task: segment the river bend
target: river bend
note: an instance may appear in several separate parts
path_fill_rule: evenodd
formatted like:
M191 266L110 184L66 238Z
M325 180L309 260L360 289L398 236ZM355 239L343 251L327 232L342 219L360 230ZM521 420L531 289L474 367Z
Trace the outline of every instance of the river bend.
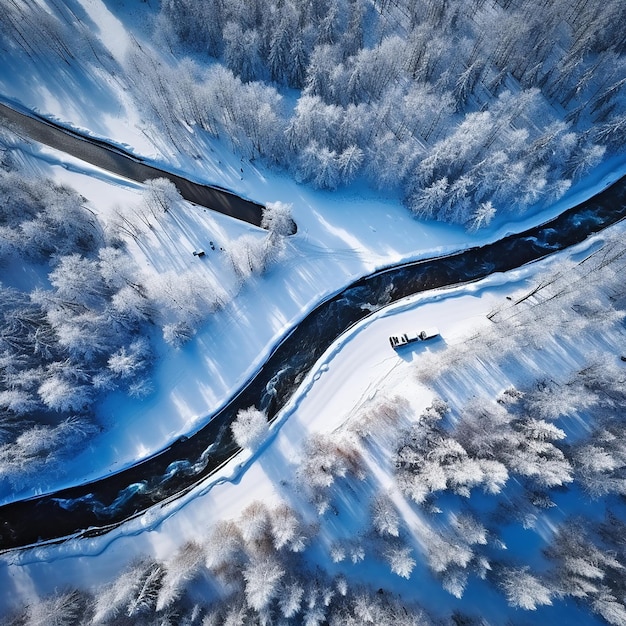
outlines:
M378 271L355 282L317 306L277 345L264 365L218 413L207 417L207 425L188 438L181 438L164 450L126 469L93 482L1 506L0 511L0 551L76 536L85 536L103 533L150 508L186 493L230 459L239 451L231 436L230 425L239 410L253 405L267 411L269 419L273 419L296 391L303 379L330 344L349 328L372 313L406 296L433 289L481 279L495 272L505 272L581 242L589 236L626 217L626 176L597 195L544 224L485 245L442 257L406 263Z

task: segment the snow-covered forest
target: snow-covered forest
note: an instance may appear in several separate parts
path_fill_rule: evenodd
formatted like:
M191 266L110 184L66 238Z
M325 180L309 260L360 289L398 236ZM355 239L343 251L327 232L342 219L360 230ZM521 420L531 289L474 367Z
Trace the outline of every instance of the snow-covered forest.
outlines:
M154 37L170 47L174 60L160 64L138 50L133 57L135 88L171 139L180 133L182 124L226 137L246 158L260 157L289 169L296 178L330 190L362 176L376 186L398 194L417 216L464 224L471 229L486 225L499 211L511 216L558 199L571 184L610 153L623 147L625 137L626 41L621 26L626 18L623 2L578 2L564 9L561 3L531 0L451 2L425 1L316 0L312 2L200 2L164 1L154 26Z
M614 347L624 344L626 303L623 279L626 249L621 228L584 255L553 264L530 285L489 312L490 325L455 346L430 352L416 361L412 376L435 392L434 401L420 414L414 414L404 385L388 385L332 433L310 435L282 481L282 500L273 506L254 499L236 518L219 521L164 561L145 555L95 594L72 588L31 605L10 624L36 624L43 616L60 624L383 624L480 623L480 602L461 603L452 615L441 605L434 610L426 595L396 582L407 578L427 590L435 583L460 600L468 588L488 596L483 602L506 602L510 607L528 612L543 607L556 608L541 619L563 623L581 623L587 610L611 624L626 624L624 597L624 507L626 452L621 408L625 401L625 356ZM251 408L232 427L244 446L257 447L267 432L261 413ZM534 532L551 537L544 550L522 539Z
M120 67L116 66L81 20L64 22L49 15L38 3L9 3L0 20L5 46L36 59L38 55L54 55L63 63L88 62L122 77L149 124L152 138L195 156L202 151L202 134L221 138L246 159L259 159L289 170L297 179L330 190L360 178L399 197L416 215L480 228L502 213L507 218L553 202L590 169L623 146L625 136L626 42L623 30L626 9L620 0L599 3L588 0L567 4L530 0L448 2L401 0L228 1L162 0L156 13L144 8L143 29L155 47L139 44L135 38ZM76 17L81 13L67 7L61 17ZM77 35L82 47L74 48Z
M30 140L17 128L0 128L0 505L114 473L192 434L248 380L277 344L315 306L362 276L393 263L448 254L527 228L603 189L622 174L626 126L626 4L622 2L519 0L22 0L3 3L0 12L0 99L107 141L191 179L223 186L266 205L260 230L185 201L166 178L134 183ZM626 626L626 475L625 226L619 223L586 243L522 270L397 304L352 329L332 345L273 423L257 405L241 411L230 427L240 453L196 489L105 534L0 554L0 622L4 625L346 625L577 624ZM391 319L441 325L442 336L423 347L395 353L388 345ZM348 352L348 373L335 365Z
M5 500L11 492L33 484L43 487L42 469L52 476L62 471L63 461L104 426L93 418L93 407L108 393L119 389L132 398L142 399L154 391L149 375L159 340L177 349L190 339L212 312L228 303L251 276L260 274L280 257L290 221L290 207L280 202L268 205L263 215L268 234L261 236L244 235L228 243L219 275L207 272L202 276L172 266L160 273L140 270L125 244L129 241L149 249L165 238L174 241L185 228L186 215L193 210L168 179L148 180L137 203L117 207L104 221L75 190L38 178L11 158L16 139L9 130L0 146L5 156L0 163L0 263L2 268L0 330L0 497Z

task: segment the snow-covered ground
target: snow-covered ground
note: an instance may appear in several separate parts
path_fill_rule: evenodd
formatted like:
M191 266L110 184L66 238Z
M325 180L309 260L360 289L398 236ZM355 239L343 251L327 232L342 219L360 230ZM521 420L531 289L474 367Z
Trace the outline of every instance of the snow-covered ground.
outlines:
M301 454L301 445L309 432L333 432L378 395L399 387L410 390L417 413L431 402L431 393L417 383L413 373L423 351L440 350L463 340L488 322L485 315L522 286L539 269L552 261L548 260L502 275L494 275L479 283L428 293L405 300L366 319L329 348L272 427L271 438L254 457L245 452L188 496L162 509L158 508L103 537L6 555L1 567L5 606L26 601L31 594L42 594L77 581L89 587L111 578L135 555L148 553L164 559L185 541L202 536L213 521L236 516L253 500L276 501L281 497L281 482L292 479L290 460ZM247 286L226 309L217 313L190 345L179 351L167 349L156 369L157 393L144 401L125 401L113 396L99 408L103 416L111 415L109 430L74 460L69 481L99 476L153 452L180 434L193 432L262 362L274 343L316 303L360 275L401 259L431 256L499 237L503 233L489 232L470 237L458 229L416 222L392 202L310 191L274 175L274 199L292 202L300 232L290 240L287 260ZM90 200L90 206L103 215L119 204L139 202L139 186L106 174L48 148L35 147L30 149L43 173L72 186ZM243 232L255 232L255 228L187 206L188 236L226 240ZM137 261L148 269L160 266L157 253L180 269L207 270L191 253L198 241L185 241L184 231L168 250L132 249ZM388 335L434 325L440 328L442 339L397 354L388 346ZM606 172L581 191L576 200L602 188L619 174Z
M259 191L269 194L261 199L266 202L278 200L292 204L299 232L289 239L285 258L264 275L251 280L228 306L213 315L194 340L179 351L164 345L153 377L156 391L146 399L132 400L113 393L98 409L100 420L107 425L105 433L74 458L61 477L51 475L49 483L39 485L42 491L88 481L120 469L163 448L180 436L193 433L234 394L263 362L277 342L315 305L352 281L379 268L405 260L433 257L498 239L508 233L524 230L586 199L616 180L626 169L618 159L608 163L556 205L538 216L471 234L458 227L417 221L399 204L363 189L340 192L320 192L297 184L287 177L267 171L258 172ZM185 203L176 230L162 237L148 235L140 244L129 240L128 247L146 276L168 271L218 274L223 261L219 246L247 232L263 237L259 229ZM139 204L142 186L115 176L46 146L23 146L42 174L72 187L89 200L91 207L105 223L110 220L117 207ZM200 247L208 251L201 261L190 253ZM207 242L213 241L218 249L212 252ZM27 498L29 491L11 495ZM432 325L425 315L424 325Z
M596 193L626 172L626 163L617 159L604 164L547 211L515 223L498 224L471 236L461 228L416 221L396 200L360 187L338 192L319 192L233 156L226 147L214 144L214 152L202 161L184 160L189 176L222 185L261 202L281 201L291 203L299 232L289 240L285 260L248 284L226 308L217 312L182 351L163 347L154 375L156 392L147 399L132 401L111 395L97 410L109 429L72 460L62 478L51 477L43 490L93 479L130 464L162 448L181 435L193 433L249 378L275 345L313 306L359 276L401 260L430 257L486 242L539 223ZM362 322L330 347L273 425L269 439L255 455L244 453L186 497L163 508L158 507L103 537L4 555L0 565L0 613L70 583L93 587L112 578L136 555L147 553L165 559L187 540L204 536L212 521L237 516L252 500L279 501L282 481L291 481L291 460L300 456L302 442L310 432L333 432L385 389L413 388L414 409L418 412L431 402L431 393L417 382L413 374L423 351L440 350L462 341L488 322L485 315L512 293L522 288L536 270L552 262L548 260L474 284L421 295L393 305ZM59 120L126 146L160 165L172 155L159 154L142 131L142 120L117 84L107 85L107 109L94 121L91 101L71 102L73 92L47 88L44 78L36 92L24 85L1 83L4 94ZM219 251L211 252L201 261L190 252L210 241L226 242L246 232L264 236L256 228L186 205L183 225L169 245L128 245L140 268L156 273L169 265L180 271L210 272L220 264ZM117 205L138 203L142 187L102 171L52 149L35 145L25 148L25 160L36 166L41 174L76 188L105 222ZM100 29L116 34L106 38L113 58L124 53L125 35L104 1L94 0L80 3ZM442 339L396 354L388 345L389 334L438 325Z
M252 501L259 500L267 504L278 503L293 486L293 461L301 456L303 440L312 432L335 432L377 397L400 390L413 400L413 408L418 413L431 403L432 393L416 381L415 370L424 352L443 349L461 342L490 324L485 315L503 303L507 296L527 287L535 273L555 262L552 258L515 271L493 276L473 284L412 297L381 311L360 323L329 348L300 387L299 391L272 426L270 437L256 454L243 453L193 492L162 509L158 507L135 520L102 537L5 555L0 570L4 607L22 604L35 595L46 594L70 584L96 588L104 580L113 580L122 566L141 554L150 554L159 559L167 559L186 541L205 538L207 529L217 520L237 517ZM429 326L434 323L440 328L442 338L396 353L388 346L388 335ZM571 257L593 248L594 242L590 241L557 256ZM438 601L453 604L453 599L442 591L431 590ZM119 434L118 448L130 448Z

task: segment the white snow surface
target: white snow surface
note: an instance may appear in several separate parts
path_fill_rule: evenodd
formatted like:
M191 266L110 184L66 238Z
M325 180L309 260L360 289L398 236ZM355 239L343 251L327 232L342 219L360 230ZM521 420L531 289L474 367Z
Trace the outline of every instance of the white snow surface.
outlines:
M332 192L318 192L255 164L242 163L223 146L215 143L215 151L188 173L193 177L218 183L262 203L278 200L291 203L299 232L289 239L285 259L261 277L245 285L232 303L211 317L192 342L179 351L163 346L154 375L156 392L144 401L130 401L115 394L97 408L109 429L75 457L62 477L47 477L41 491L87 481L118 470L165 447L178 436L192 434L240 388L266 358L275 344L314 306L360 276L402 260L431 257L491 241L541 222L603 189L626 172L624 161L608 161L547 211L514 223L499 224L471 235L454 226L416 221L396 200L360 187ZM481 325L489 323L484 316L509 294L519 290L537 269L551 262L547 260L503 275L497 274L477 283L411 297L367 318L331 345L273 424L268 440L256 454L243 453L184 498L154 509L102 537L5 554L0 561L0 613L69 584L92 588L112 578L138 554L149 553L158 559L170 556L182 543L203 536L214 521L235 516L253 500L278 501L290 480L305 437L312 432L331 432L341 427L356 411L387 389L410 388L416 412L430 404L431 394L416 381L414 371L424 350L441 350L470 336ZM184 225L170 245L129 246L140 267L150 274L171 267L208 273L220 263L219 251L209 251L203 260L190 253L210 240L219 245L247 232L262 237L263 231L187 204ZM119 110L100 117L94 130L89 102L70 108L58 93L17 91L7 94L26 105L124 145L160 164L170 155L159 155L141 131L141 120L115 85L109 85L119 103ZM35 145L24 148L43 174L76 188L103 219L118 205L138 202L141 186L105 172L52 149ZM125 32L102 0L83 0L81 4L106 35L113 56L124 54ZM417 344L399 355L389 347L388 335L435 325L443 338L429 344ZM21 492L12 497L25 497L33 493Z
M107 430L74 458L61 476L50 476L40 483L38 493L90 481L130 465L161 450L182 435L190 435L205 424L257 370L275 346L313 307L351 282L375 270L405 260L434 257L489 242L544 221L602 189L618 178L623 169L609 163L558 205L534 218L469 235L459 227L415 220L402 206L362 189L334 192L314 191L279 174L266 171L259 173L262 202L281 201L291 203L299 232L288 239L285 257L265 274L248 282L229 305L212 315L193 341L178 351L163 344L153 378L156 391L143 401L113 393L96 409ZM244 233L264 237L260 229L185 203L176 233L144 238L141 245L131 241L127 244L138 265L147 277L167 271L218 274L224 255L218 248ZM117 206L139 204L142 186L103 171L47 146L24 146L50 177L74 188L89 200L91 209L106 223ZM473 315L468 314L475 309L455 305L456 297L445 310L434 315L422 312L408 331L441 324L440 320L453 320L455 327L470 327L474 319L488 310L488 304ZM388 341L378 338L367 350L384 350L388 359ZM336 391L346 403L351 387L338 381ZM388 335L404 331L402 323L391 323L382 332ZM366 362L366 357L352 350L355 366ZM26 490L11 494L11 500L35 494ZM200 248L208 252L202 260L191 253ZM344 337L337 345L352 345ZM213 241L217 249L211 251L208 242ZM443 326L444 337L449 335L449 329Z
M505 274L495 274L480 282L410 297L367 318L329 347L272 426L268 440L254 455L244 452L184 498L154 509L102 537L5 554L0 563L0 612L70 584L93 589L112 578L135 557L145 553L164 560L186 541L203 538L214 521L237 516L251 501L278 502L292 487L294 467L308 433L336 431L371 400L392 390L406 391L417 413L430 404L433 395L414 378L421 354L463 341L487 322L486 314L531 279L535 272L553 261L548 259ZM63 480L51 479L49 487L81 482L116 470L158 450L182 434L191 434L236 391L264 360L274 344L318 302L362 274L404 259L429 257L485 242L530 225L526 222L471 236L454 227L417 222L393 202L345 193L326 194L298 186L286 178L265 172L263 176L275 194L269 199L292 202L299 232L290 239L286 259L243 288L231 305L214 315L191 344L178 351L164 347L155 374L157 392L144 401L130 401L117 396L107 399L98 410L105 420L110 415L109 430L76 457ZM218 243L248 231L264 237L258 229L188 205L189 227L169 249L133 249L137 261L150 271L169 265L205 272L217 250L201 261L190 252L209 237ZM69 183L89 199L91 208L104 215L118 204L139 201L139 185L109 175L49 148L30 148L45 172L59 182ZM396 353L389 346L388 335L435 325L440 329L441 339ZM579 191L572 203L605 187L619 173L606 171ZM453 599L434 585L431 597L449 603ZM592 240L578 246L577 251L594 245Z

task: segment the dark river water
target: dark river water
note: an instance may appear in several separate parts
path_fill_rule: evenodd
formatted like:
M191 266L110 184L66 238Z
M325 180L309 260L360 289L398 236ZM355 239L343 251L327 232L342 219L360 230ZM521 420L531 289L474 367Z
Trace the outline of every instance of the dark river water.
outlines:
M626 216L626 176L596 196L542 225L484 246L473 248L448 256L390 267L363 278L317 306L276 347L264 365L223 409L207 418L207 425L188 438L178 440L166 449L129 468L91 483L5 505L0 507L0 551L75 536L100 534L148 509L186 493L236 454L238 449L231 436L230 425L240 409L254 406L266 410L270 420L285 405L317 360L334 340L353 325L377 310L406 296L436 288L477 280L495 272L503 272L536 260L580 242ZM390 349L386 343L380 350Z

